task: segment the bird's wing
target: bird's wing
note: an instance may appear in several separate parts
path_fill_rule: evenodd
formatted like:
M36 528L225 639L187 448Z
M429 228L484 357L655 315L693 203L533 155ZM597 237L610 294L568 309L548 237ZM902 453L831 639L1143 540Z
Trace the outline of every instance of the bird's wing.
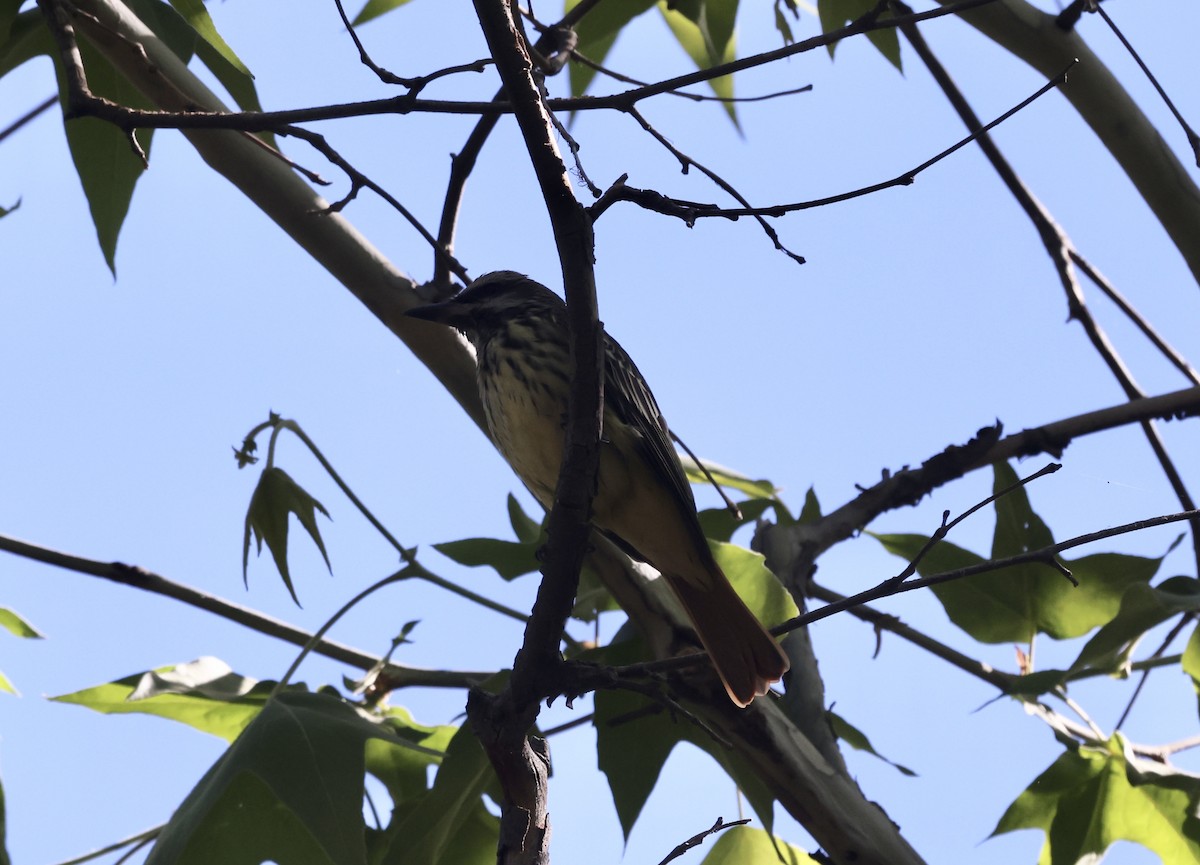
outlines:
M632 429L640 454L644 461L670 490L684 512L695 515L695 500L679 460L671 443L669 430L654 397L633 361L617 342L606 336L605 406L622 422ZM692 520L702 550L707 548L698 521Z

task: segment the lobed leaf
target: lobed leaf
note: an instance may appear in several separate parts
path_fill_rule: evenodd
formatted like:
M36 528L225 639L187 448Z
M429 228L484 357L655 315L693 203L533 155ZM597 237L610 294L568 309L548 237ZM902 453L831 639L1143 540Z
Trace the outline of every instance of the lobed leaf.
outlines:
M190 663L165 667L125 677L115 681L52 698L57 702L79 705L104 714L148 714L183 723L232 743L261 711L274 687L274 682L262 682L236 674L224 662L212 657L203 657Z
M1118 554L1097 554L1074 560L1061 559L1079 582L1078 589L1054 568L1038 562L1015 566L937 585L931 588L952 621L978 641L989 643L1030 641L1037 632L1059 639L1078 637L1110 621L1118 613L1123 595L1130 586L1148 583L1158 571L1163 557L1147 558ZM994 558L1002 558L1051 545L1055 540L1047 527L1031 508L1023 487L1003 496L997 503L997 519L992 552ZM983 563L984 558L944 540L932 548L917 566L920 576L940 574ZM874 535L891 553L911 561L926 544L925 535ZM1008 464L996 464L995 490L1005 489L1017 480Z
M270 699L246 729L196 786L172 817L147 860L147 865L209 865L214 862L251 865L262 861L295 862L367 863L362 807L366 743L373 738L386 735L379 726L363 718L350 704L329 694L286 691Z
M1133 756L1119 732L1103 747L1083 747L1065 752L1009 806L992 835L1028 828L1041 829L1047 834L1038 865L1063 865L1099 860L1111 844L1123 840L1143 845L1174 865L1200 862L1200 824L1195 815L1200 789L1200 777Z
M251 499L245 521L243 552L243 578L247 580L248 564L251 536L255 538L259 555L265 540L282 578L294 601L299 604L287 563L287 543L289 516L294 514L317 546L327 566L331 570L329 559L316 522L317 510L329 518L328 511L283 470L274 466L264 469Z

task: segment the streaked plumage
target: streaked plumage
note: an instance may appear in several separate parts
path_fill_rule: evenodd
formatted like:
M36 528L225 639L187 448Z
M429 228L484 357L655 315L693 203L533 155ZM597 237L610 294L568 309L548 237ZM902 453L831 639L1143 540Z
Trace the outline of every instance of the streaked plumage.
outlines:
M597 489L593 504L593 524L660 571L688 613L732 700L742 707L765 691L789 669L786 656L733 590L711 555L696 515L694 500L657 403L634 363L616 341L605 335L605 408ZM486 274L450 301L412 310L409 315L459 328L472 341L477 353L479 391L490 429L499 449L522 480L548 509L551 505L562 459L570 367L565 303L549 289L519 274L503 271Z

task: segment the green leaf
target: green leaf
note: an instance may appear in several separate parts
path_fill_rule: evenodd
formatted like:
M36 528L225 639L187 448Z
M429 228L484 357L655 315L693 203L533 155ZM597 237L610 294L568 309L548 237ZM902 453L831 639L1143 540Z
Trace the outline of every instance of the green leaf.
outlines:
M115 275L115 254L120 231L129 208L135 186L145 169L127 136L113 124L91 117L84 117L65 121L66 136L75 166L87 200L100 247L110 271ZM143 109L154 107L107 60L85 40L79 44L89 86L94 93L125 106ZM134 134L142 150L149 156L152 130L139 130ZM59 75L60 99L65 106L66 88L59 58L53 54Z
M495 862L498 821L492 818L481 825L482 793L496 784L491 764L470 727L465 725L456 731L448 746L430 792L388 830L394 841L385 862L389 865L431 865L435 863L478 862ZM481 830L490 833L487 859L478 859L478 841L471 841L472 833L476 840ZM452 858L456 849L469 854L471 858L459 860ZM466 852L458 847L468 840ZM469 831L466 839L459 836L465 830Z
M542 524L533 520L522 509L515 497L510 494L507 503L510 521L518 542L487 538L474 538L434 544L434 549L456 562L469 567L490 566L506 581L540 569L537 554L546 541Z
M597 63L602 63L622 29L632 20L654 6L655 0L607 0L596 5L574 28L578 38L577 52ZM570 88L572 96L581 96L586 92L596 73L591 67L580 63L571 63L569 67ZM579 0L567 0L565 7L568 11L578 5Z
M25 0L0 0L0 45L6 42L11 34L12 26L17 19L19 14L20 8L23 4Z
M1152 628L1177 615L1192 610L1200 609L1200 581L1193 578L1180 576L1166 580L1157 587L1141 584L1131 585L1124 594L1117 615L1097 631L1084 647L1070 668L1071 673L1087 669L1096 669L1116 673L1127 670L1130 655L1143 635Z
M340 865L366 865L366 847L362 811L366 742L385 734L383 728L363 718L349 703L325 693L288 692L273 697L238 739L213 766L172 817L147 860L147 865L212 865L254 865L265 860L287 863L331 862ZM282 824L288 831L275 831ZM265 838L254 837L261 830Z
M17 613L8 608L0 607L0 626L15 636L28 639L44 639L43 635Z
M762 555L733 544L710 541L709 546L717 562L737 593L761 622L769 628L782 623L798 615L799 611L789 592L785 589L778 579L765 565L765 560Z
M331 570L330 562L316 523L316 514L318 510L328 518L329 514L322 504L304 490L283 470L276 466L264 469L251 499L245 522L243 553L243 579L248 582L248 560L252 533L257 543L257 553L261 554L262 545L265 540L283 580L294 601L299 603L288 568L287 557L287 543L289 515L294 514L317 546L327 566Z
M869 12L877 5L873 0L819 0L818 7L819 17L823 33L828 33L839 29ZM899 39L895 28L885 28L868 32L867 37L872 43L898 70L902 70ZM827 47L832 58L837 43L832 43Z
M369 0L353 20L352 25L357 26L367 22L408 3L411 0Z
M434 544L434 549L461 565L471 567L490 566L506 581L537 570L539 566L535 553L541 545L487 538L473 538Z
M781 491L769 479L753 479L735 470L704 459L701 463L718 485L745 493L754 499L763 498L777 501ZM689 483L700 485L710 484L709 478L695 461L686 456L681 456L681 463Z
M544 543L545 534L543 524L527 515L514 495L510 493L507 499L507 507L511 525L515 535L519 541L527 543Z
M725 507L701 510L698 514L702 529L706 537L717 541L728 542L740 526L756 521L769 508L776 504L773 500L764 498L746 500L738 503L738 507L741 512L741 519L737 518Z
M261 111L262 107L253 82L253 76L248 68L218 32L202 0L170 0L171 4L195 34L191 48L233 98L238 107L245 111Z
M880 754L872 745L867 736L836 713L829 711L827 716L835 736L855 749L868 753L889 764L906 776L915 777L916 773L902 765L894 762Z
M701 71L736 60L734 31L738 4L736 0L659 0L659 9L677 41ZM707 81L715 95L731 101L734 91L732 75L727 75ZM724 107L732 121L737 122L734 102L726 101Z
M703 860L703 865L808 865L821 861L811 857L801 849L772 836L769 832L748 826L735 826L719 833L712 849Z
M0 43L0 78L34 57L44 55L55 56L54 44L41 12L37 7L12 17ZM13 12L21 5L19 1L10 7L14 0L7 0L2 8L7 12Z
M1042 829L1047 835L1039 860L1040 865L1098 861L1112 843L1123 840L1143 845L1171 864L1200 863L1200 823L1194 815L1200 792L1200 778L1133 756L1119 732L1103 747L1086 747L1066 751L1011 804L992 835L1028 828Z
M801 524L805 525L814 523L820 519L822 515L820 505L814 489L810 487L807 492L805 498L805 502L797 521Z
M1192 680L1196 693L1200 698L1200 624L1193 631L1185 648L1182 658L1182 669Z
M584 622L594 622L599 613L621 609L608 589L593 570L585 564L581 571L579 584L576 595L576 600L571 612L571 617Z
M679 742L690 742L713 757L742 791L767 830L773 826L773 797L751 766L734 751L714 742L713 738L683 717L674 717L660 706L630 692L605 690L596 692L594 725L597 732L598 765L606 776L624 834L627 839L671 752ZM605 663L617 665L643 659L644 652L638 640L611 644L605 651Z
M265 862L275 862L281 865L343 865L331 857L303 821L259 774L243 771L228 778L220 777L221 792L193 805L189 797L160 836L146 861L147 865L258 865ZM207 810L193 816L193 808L206 806ZM365 862L365 856L360 859L348 862ZM202 785L210 780L206 775Z
M396 805L413 799L427 792L427 767L440 763L446 749L457 729L452 725L427 726L416 723L408 711L399 707L389 707L385 712L383 724L399 739L412 747L398 747L395 743L376 738L367 741L365 756L366 769L384 784Z
M1097 554L1074 560L1062 560L1080 583L1077 589L1054 568L1038 563L1015 566L933 586L933 591L953 622L981 643L1028 642L1038 631L1057 639L1075 638L1111 620L1119 610L1122 596L1130 585L1148 583L1156 573L1163 559L1113 554ZM992 552L996 559L1051 545L1054 537L1030 507L1023 487L1008 494L997 502L997 520ZM980 564L985 559L944 540L932 548L917 568L922 577ZM887 550L908 561L915 557L928 538L920 535L875 535ZM1017 480L1008 464L996 465L995 489L999 491Z
M83 706L104 714L148 714L176 721L232 743L261 711L274 687L274 682L262 682L236 674L223 662L213 657L204 657L192 662L132 675L106 684L51 698L55 701Z

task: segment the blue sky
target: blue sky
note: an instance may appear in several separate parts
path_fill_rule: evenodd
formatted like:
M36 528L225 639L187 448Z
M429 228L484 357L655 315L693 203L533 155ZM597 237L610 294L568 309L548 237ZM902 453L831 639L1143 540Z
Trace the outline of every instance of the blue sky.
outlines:
M455 568L428 545L471 535L509 537L504 498L512 490L535 509L499 456L407 350L233 188L209 172L178 133L159 133L120 242L115 283L102 261L57 118L48 113L2 146L0 205L22 204L0 227L7 277L0 286L0 359L6 406L0 417L0 532L96 559L128 561L315 630L345 599L393 569L393 556L294 442L282 445L280 463L332 511L323 528L335 576L297 532L291 558L303 609L294 608L268 559L251 560L248 592L241 584L241 524L256 475L236 468L229 449L271 409L299 421L373 510L435 570L516 607L529 606L534 584ZM778 484L797 509L811 486L829 510L890 469L915 464L999 418L1013 431L1120 402L1122 395L1067 314L1058 280L1032 229L977 151L969 147L902 188L778 220L782 242L809 259L802 268L777 252L750 219L683 224L621 204L596 224L600 316L648 377L671 424L698 454ZM54 863L163 821L220 752L221 742L153 717L107 718L42 699L154 667L214 654L247 676L278 678L295 650L166 600L7 556L0 563L0 600L46 632L45 642L5 640L0 666L24 695L0 698L0 758L14 862ZM1030 831L982 843L1009 802L1060 753L1048 729L987 689L887 636L879 659L870 628L841 615L811 629L831 702L884 753L920 773L914 780L869 757L849 753L852 772L930 862L1033 862L1042 837ZM962 127L910 51L901 76L861 39L738 78L743 96L812 83L812 93L738 107L740 131L717 106L664 97L642 108L663 133L759 203L817 198L896 176L962 137ZM1188 356L1200 357L1200 292L1133 189L1060 96L1052 93L998 130L996 141L1080 249ZM659 861L676 843L738 809L734 786L702 754L680 747L624 847L587 727L553 740L554 857L578 862ZM254 72L264 106L279 109L387 95L361 66L329 3L276 1L210 7L219 29ZM517 135L501 123L467 189L457 253L473 274L514 268L561 289L549 226ZM1071 445L1062 471L1032 488L1032 501L1058 538L1178 509L1139 432L1122 430ZM406 585L380 593L336 627L333 638L381 652L404 621L422 619L402 663L475 669L508 665L521 629L428 588ZM470 129L470 119L414 116L363 119L320 127L346 157L435 225L449 160ZM469 5L421 1L361 31L379 61L403 75L484 56ZM697 172L682 177L672 157L622 116L584 115L573 124L589 174L601 187L628 171L631 183L702 201L722 198ZM996 116L1043 82L962 24L942 19L924 32L982 117ZM1188 117L1199 117L1189 32L1162 23L1187 19L1183 1L1111 9ZM1155 676L1126 731L1137 741L1163 741L1195 734L1196 704L1188 682L1170 671ZM345 214L397 266L421 281L430 275L430 250L388 207L364 193ZM608 64L645 80L691 69L653 13L620 39ZM871 585L902 567L866 536L840 546L821 559L819 580L846 594ZM987 495L991 477L979 473L875 524L876 531L926 531ZM880 606L1001 668L1015 669L1012 646L974 647L950 625L932 597L914 593ZM1150 394L1185 386L1098 297L1092 305ZM1083 32L1178 148L1183 137L1097 18L1084 18ZM0 81L0 125L53 91L50 63L40 58ZM463 694L416 691L392 697L426 723L452 721L461 711ZM1132 687L1103 680L1076 695L1109 730ZM741 55L778 45L768 11L742 10ZM491 73L458 77L430 88L429 97L489 98L496 85ZM1092 548L1161 555L1178 531L1168 528ZM1194 484L1200 464L1196 439L1176 423L1163 432ZM986 552L992 526L985 512L955 531L952 541ZM334 180L334 198L346 183L301 144L288 142L288 154ZM346 669L312 658L300 678L336 684ZM583 701L545 714L548 727L589 710ZM1042 667L1076 652L1040 642ZM1188 557L1177 551L1160 574L1190 573ZM812 842L782 817L780 833L805 848ZM1110 861L1154 862L1126 844ZM796 33L813 35L817 22L805 15Z

